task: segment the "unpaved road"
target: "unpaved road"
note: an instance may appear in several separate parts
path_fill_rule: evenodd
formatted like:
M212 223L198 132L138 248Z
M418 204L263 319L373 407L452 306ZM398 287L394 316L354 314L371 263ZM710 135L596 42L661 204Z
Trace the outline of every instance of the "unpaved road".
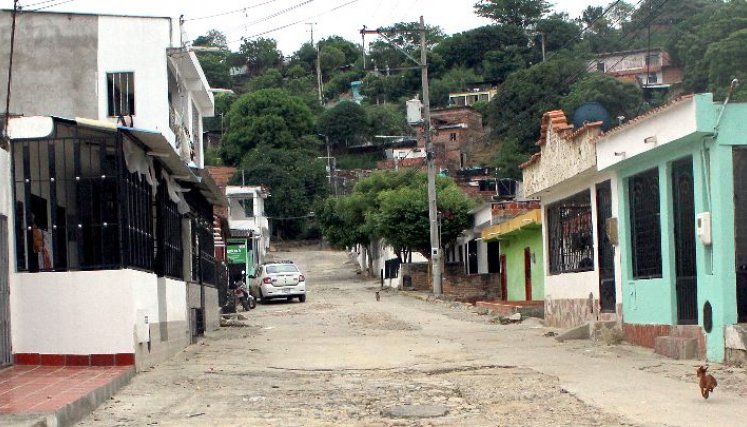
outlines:
M325 251L295 251L274 256L294 259L306 273L309 292L307 303L274 302L251 311L245 327L232 327L210 332L202 343L190 347L168 362L140 374L130 384L78 425L85 426L173 426L196 425L231 426L314 426L320 425L413 426L510 426L739 425L747 418L740 382L733 380L745 372L732 372L729 390L717 390L713 399L702 402L691 374L693 362L675 362L653 356L648 351L625 346L603 347L586 342L560 344L542 335L547 331L535 322L504 326L493 324L491 318L451 304L433 304L393 292L382 292L380 302L374 299L379 282L360 278L344 253Z

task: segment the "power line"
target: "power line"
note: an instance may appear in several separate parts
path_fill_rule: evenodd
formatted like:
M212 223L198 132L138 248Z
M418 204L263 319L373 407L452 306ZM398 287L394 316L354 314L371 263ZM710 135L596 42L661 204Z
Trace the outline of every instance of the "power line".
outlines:
M246 12L248 10L253 9L265 5L276 2L278 0L269 0L255 5L247 6L242 8L224 12L211 15L198 17L194 18L185 19L185 21L192 21L208 19L214 18L242 12ZM53 0L46 0L49 1L55 1Z
M25 12L34 12L46 9L75 1L76 0L63 0L55 3L35 8L36 9L25 10ZM37 3L37 5L39 4L48 3L51 1L47 1L45 2Z
M247 39L261 36L305 22L311 19L313 19L335 11L351 4L356 3L361 0L352 0L342 4L315 15L309 16L294 22L284 25L265 31L251 35L242 37L242 38L230 41L229 43L232 43L242 41L243 39Z

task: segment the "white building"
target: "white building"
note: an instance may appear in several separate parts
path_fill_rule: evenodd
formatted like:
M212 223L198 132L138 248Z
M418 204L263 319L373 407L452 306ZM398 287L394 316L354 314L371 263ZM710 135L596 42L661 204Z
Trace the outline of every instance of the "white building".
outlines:
M616 220L613 213L617 211L617 179L613 172L599 173L597 167L596 146L592 140L601 133L600 122L590 123L579 129L574 129L561 110L544 113L541 124L540 151L523 165L524 195L541 199L544 262L545 314L546 324L557 327L573 327L591 321L619 319L621 314L620 269L619 253L615 250L616 240L607 234L608 224Z
M265 213L264 201L270 195L262 186L226 186L226 194L228 201L228 223L230 231L230 235L227 245L227 252L232 279L241 273L242 268L238 266L242 257L244 262L244 275L253 275L256 266L264 262L270 243L269 221ZM246 282L246 277L241 278Z
M0 233L10 249L7 256L0 252L0 269L7 260L8 272L0 271L0 293L4 279L9 278L10 307L0 307L0 337L10 331L12 347L0 342L0 362L24 364L149 366L167 358L190 343L194 336L217 324L218 310L217 271L213 251L212 207L226 201L203 168L201 117L213 115L213 96L195 55L180 44L178 23L168 18L155 18L35 12L20 14L17 18L10 113L10 152L0 150ZM8 58L11 16L8 10L0 13L0 57ZM0 62L0 75L7 76L8 62ZM0 96L6 97L4 83Z

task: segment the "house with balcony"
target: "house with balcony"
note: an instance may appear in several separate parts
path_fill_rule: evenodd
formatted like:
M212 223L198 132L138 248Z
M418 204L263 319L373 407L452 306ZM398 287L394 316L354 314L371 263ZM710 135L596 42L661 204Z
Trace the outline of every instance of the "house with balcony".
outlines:
M202 117L213 115L213 96L195 54L182 44L178 21L167 18L42 12L20 14L16 28L9 127L10 151L0 150L0 235L8 250L2 257L11 298L0 316L11 342L0 349L11 363L61 365L133 365L140 369L170 357L207 329L218 326L217 268L214 249L213 206L226 204L226 199L203 168ZM9 57L10 11L0 11L0 56ZM8 74L8 62L0 62L1 75ZM0 94L5 99L5 84Z
M240 279L248 284L248 277L253 275L257 266L264 262L270 243L269 221L265 213L264 202L270 195L262 186L226 186L225 191L228 202L228 219L229 235L226 245L226 250L229 272L229 280L232 282Z
M588 63L588 71L604 73L624 82L636 83L643 89L668 89L674 85L682 82L683 72L681 68L673 64L667 52L660 48L652 48L613 52L600 54L593 60Z
M594 139L601 134L601 122L588 123L577 129L570 124L561 110L545 112L541 120L540 138L537 143L541 150L522 166L525 197L537 198L541 201L542 221L544 292L544 312L547 325L564 328L574 327L590 321L619 320L621 308L619 254L614 250L615 238L607 232L609 225L614 223L613 213L617 205L617 179L613 172L598 172Z

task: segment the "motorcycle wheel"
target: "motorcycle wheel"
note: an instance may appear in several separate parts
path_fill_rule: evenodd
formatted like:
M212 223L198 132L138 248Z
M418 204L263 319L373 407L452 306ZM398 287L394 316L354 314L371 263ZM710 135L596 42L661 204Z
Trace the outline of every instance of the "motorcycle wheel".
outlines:
M253 309L256 308L256 302L254 298L252 297L251 296L248 300L248 305L249 309Z

